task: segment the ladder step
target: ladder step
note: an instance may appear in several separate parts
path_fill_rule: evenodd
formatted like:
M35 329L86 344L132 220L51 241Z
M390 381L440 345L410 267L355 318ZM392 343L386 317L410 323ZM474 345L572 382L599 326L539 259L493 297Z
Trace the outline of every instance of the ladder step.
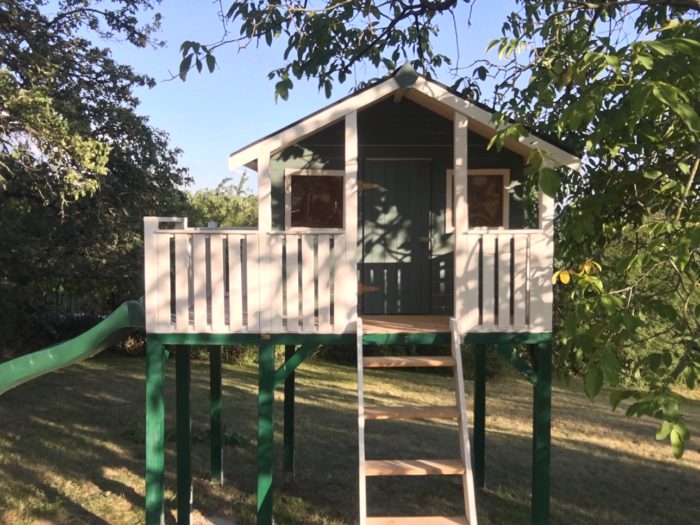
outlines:
M438 460L369 460L365 461L365 476L410 476L433 475L459 475L465 473L465 468L461 460L457 459Z
M405 406L401 407L366 407L364 413L366 420L410 419L440 419L455 418L459 416L459 412L456 406L428 406L420 407Z
M454 366L454 359L450 356L405 356L399 357L394 356L390 357L364 357L363 360L364 367L368 368L387 367L449 367Z
M467 518L463 516L450 517L444 516L422 516L400 517L367 517L366 524L369 525L469 525Z

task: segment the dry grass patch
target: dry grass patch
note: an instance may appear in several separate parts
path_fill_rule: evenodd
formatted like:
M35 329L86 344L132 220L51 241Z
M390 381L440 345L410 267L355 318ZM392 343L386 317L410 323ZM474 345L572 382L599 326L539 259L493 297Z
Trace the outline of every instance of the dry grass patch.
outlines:
M46 519L57 523L134 524L143 522L143 448L144 366L141 359L102 357L38 379L0 396L0 522L12 525ZM694 440L682 461L672 459L668 445L653 442L654 422L626 419L610 411L603 399L591 404L576 385L554 388L552 471L552 524L631 524L700 523L700 510L695 502L700 481L700 453ZM357 456L355 368L312 359L299 369L297 381L297 447L295 483L284 485L281 473L282 403L276 403L277 447L276 521L283 525L339 525L357 522ZM194 361L192 390L194 437L193 458L195 509L203 515L234 519L238 525L254 524L256 475L255 460L257 370L254 365L226 366L224 377L224 418L230 442L225 451L225 487L208 483L208 364ZM480 524L528 524L529 516L531 437L531 388L524 380L508 378L488 382L487 408L486 490L478 494ZM461 489L458 478L369 479L369 503L372 514L449 514L461 512ZM421 422L368 422L367 442L368 458L436 458L458 456L456 425L451 421ZM368 370L366 379L368 405L449 404L451 377L407 371ZM167 443L167 522L174 523L174 442ZM174 365L168 364L166 427L174 428ZM691 430L700 432L700 401L696 396L689 408Z

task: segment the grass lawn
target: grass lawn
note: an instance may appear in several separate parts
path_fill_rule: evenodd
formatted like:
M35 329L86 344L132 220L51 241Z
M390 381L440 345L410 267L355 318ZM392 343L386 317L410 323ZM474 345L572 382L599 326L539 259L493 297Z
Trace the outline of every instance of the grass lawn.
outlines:
M143 522L143 478L144 360L133 358L100 357L32 381L0 396L0 524L33 523L41 519L63 524L134 524ZM696 436L682 461L673 460L669 445L653 442L655 427L652 421L626 419L610 411L604 399L590 404L578 386L556 386L553 393L552 468L552 524L641 524L700 523L700 453ZM356 369L313 358L302 366L297 373L297 449L295 482L284 485L281 473L282 402L276 404L276 453L278 469L275 506L277 524L354 524L357 520ZM193 365L194 509L201 514L232 519L239 525L255 523L255 433L257 374L255 365L224 366L224 419L230 440L225 451L225 487L212 486L208 480L208 363L195 361ZM477 493L480 524L529 524L531 389L526 381L511 376L487 383L486 490ZM368 479L368 499L370 514L460 514L461 488L457 478ZM367 458L409 458L458 457L456 424L449 422L369 422L367 434ZM367 404L449 404L451 377L405 371L367 370ZM167 443L166 520L174 524L175 442ZM167 429L174 428L174 362L168 364L167 403ZM696 395L688 408L691 431L700 433L700 397Z

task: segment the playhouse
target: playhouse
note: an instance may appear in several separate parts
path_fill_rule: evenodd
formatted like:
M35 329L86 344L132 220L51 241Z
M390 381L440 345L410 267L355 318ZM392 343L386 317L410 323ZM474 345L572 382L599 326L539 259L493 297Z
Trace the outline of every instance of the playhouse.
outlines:
M534 383L532 523L549 522L550 350L552 319L553 199L541 194L538 217L530 217L506 187L522 178L529 154L536 148L551 166L577 168L580 160L561 145L533 134L524 139L507 141L501 152L486 147L495 130L489 122L493 111L403 67L389 77L230 154L230 168L245 166L258 172L259 217L257 229L222 229L215 227L189 227L185 218L145 217L145 306L148 354L147 378L146 509L148 525L160 524L163 516L164 422L163 383L165 348L173 348L177 362L178 521L189 523L191 472L189 449L189 353L176 350L182 345L212 345L212 477L220 480L220 369L216 359L218 346L245 342L259 344L258 524L272 523L273 388L285 382L285 410L293 411L293 369L320 344L356 346L358 353L358 399L360 524L476 523L474 484L483 485L484 411L484 351L492 344ZM363 489L367 476L462 475L466 513L457 517L368 517ZM426 418L451 416L458 420L461 457L438 460L407 459L365 460L363 434L366 419ZM450 407L364 407L363 368L382 366L445 366L454 368L455 404ZM477 360L473 451L468 440L460 348L463 343L476 344ZM451 343L452 355L440 357L363 357L363 346L375 344L428 344ZM285 457L293 455L293 418L285 428ZM275 371L274 348L286 346L287 363ZM530 344L531 362L521 359L512 345Z

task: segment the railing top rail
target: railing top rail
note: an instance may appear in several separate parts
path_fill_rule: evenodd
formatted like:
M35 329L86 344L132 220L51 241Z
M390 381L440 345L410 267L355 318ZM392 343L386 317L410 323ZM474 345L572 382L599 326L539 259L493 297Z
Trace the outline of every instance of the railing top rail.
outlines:
M487 228L473 228L467 231L461 233L464 235L504 235L527 234L542 234L545 232L541 229L509 229Z
M334 228L313 228L315 229L291 230L287 230L271 231L265 233L268 235L339 235L347 233L344 229Z
M198 228L174 229L158 229L153 233L160 234L166 234L170 235L175 234L250 234L257 234L260 232L255 228L218 228L196 227Z

